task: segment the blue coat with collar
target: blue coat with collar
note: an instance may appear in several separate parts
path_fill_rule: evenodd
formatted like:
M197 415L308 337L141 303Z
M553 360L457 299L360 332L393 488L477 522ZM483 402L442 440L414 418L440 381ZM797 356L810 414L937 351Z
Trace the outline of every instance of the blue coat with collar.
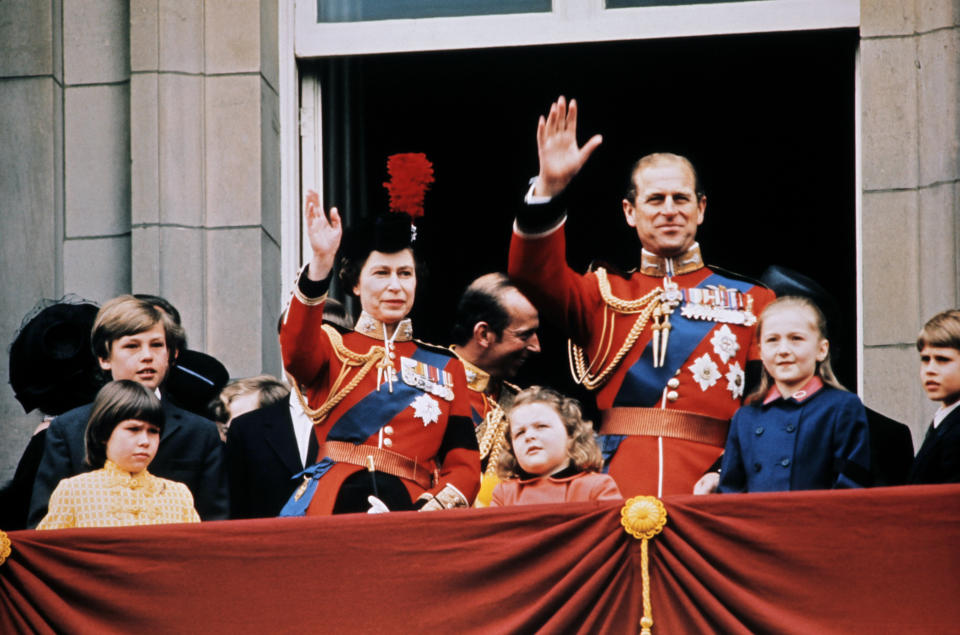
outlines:
M826 385L801 399L778 397L767 402L741 407L733 417L722 461L719 492L758 492L862 487L870 484L870 439L865 410L860 399L854 394Z
M177 407L167 399L161 399L165 422L157 453L148 468L151 474L186 484L193 496L196 509L203 520L227 519L228 515L228 495L222 444L214 422ZM33 488L27 525L34 528L46 514L50 495L61 479L92 470L84 461L86 425L92 408L92 403L71 410L55 418L48 428L42 457Z

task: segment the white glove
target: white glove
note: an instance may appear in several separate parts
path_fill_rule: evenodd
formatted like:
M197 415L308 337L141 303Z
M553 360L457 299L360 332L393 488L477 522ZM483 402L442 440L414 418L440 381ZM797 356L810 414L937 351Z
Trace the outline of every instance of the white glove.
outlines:
M370 503L371 507L366 513L370 514L386 513L390 511L383 501L371 494L368 498L368 502Z

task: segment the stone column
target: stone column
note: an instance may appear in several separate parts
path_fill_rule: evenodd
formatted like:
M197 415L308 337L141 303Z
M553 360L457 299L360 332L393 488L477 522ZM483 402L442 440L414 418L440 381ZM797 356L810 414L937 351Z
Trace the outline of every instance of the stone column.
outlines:
M166 296L182 312L191 347L219 357L234 377L281 370L275 327L280 305L279 139L277 77L276 2L268 0L130 0L132 211L132 288Z
M936 405L927 400L920 386L915 338L923 323L938 311L960 305L960 167L957 148L960 141L960 4L946 0L862 0L861 5L862 114L862 207L864 378L864 400L873 407L912 426L917 448Z
M15 0L3 3L0 13L0 218L0 265L8 280L0 292L0 340L6 353L22 317L42 298L57 298L68 292L99 302L129 289L129 99L128 8L124 0ZM40 419L36 413L26 416L8 386L8 365L5 355L0 368L0 483L10 477L29 436Z

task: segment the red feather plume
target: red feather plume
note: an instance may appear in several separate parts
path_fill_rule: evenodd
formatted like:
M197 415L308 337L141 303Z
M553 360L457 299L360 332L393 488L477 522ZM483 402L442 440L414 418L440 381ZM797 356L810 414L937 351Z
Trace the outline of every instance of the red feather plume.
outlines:
M426 191L434 181L433 166L424 153L400 153L389 156L387 162L387 170L390 176L390 181L382 185L388 190L390 198L390 212L405 212L415 219L424 215L424 199Z

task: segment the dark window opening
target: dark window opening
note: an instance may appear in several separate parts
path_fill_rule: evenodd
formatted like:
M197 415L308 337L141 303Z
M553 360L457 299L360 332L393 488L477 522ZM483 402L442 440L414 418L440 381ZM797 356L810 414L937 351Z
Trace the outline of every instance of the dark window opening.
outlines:
M755 278L771 263L788 267L815 278L838 300L841 316L831 333L836 371L846 386L856 387L856 279L854 101L854 60L859 38L855 29L326 58L305 64L304 72L318 74L323 96L324 185L327 203L341 205L349 218L386 210L386 157L396 152L425 152L434 165L436 181L426 199L426 218L418 225L430 273L413 313L418 338L447 345L452 312L464 286L481 273L505 269L514 212L537 168L535 133L537 118L559 94L578 99L580 143L599 132L605 139L577 179L567 224L568 262L582 272L591 260L602 259L628 269L636 264L638 241L623 219L621 200L631 163L645 153L664 150L687 155L697 166L708 200L706 219L698 234L706 262ZM545 383L575 394L567 369L565 340L553 324L542 325L543 353L525 366L518 384Z

